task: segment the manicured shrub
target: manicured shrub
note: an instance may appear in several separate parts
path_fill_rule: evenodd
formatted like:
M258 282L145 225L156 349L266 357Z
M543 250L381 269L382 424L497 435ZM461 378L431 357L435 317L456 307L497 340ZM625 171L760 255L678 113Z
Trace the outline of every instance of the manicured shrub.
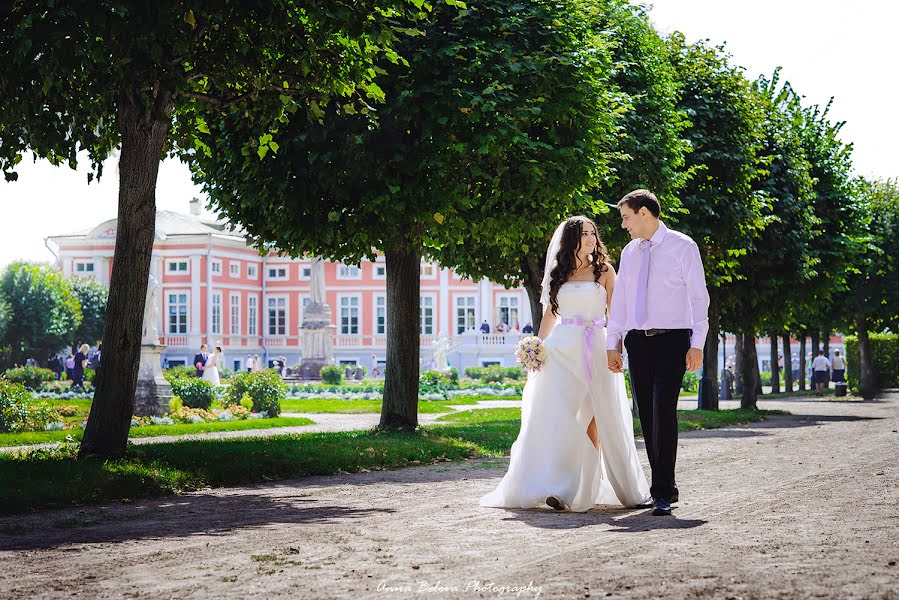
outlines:
M869 337L871 352L871 362L877 381L878 388L882 389L886 388L899 387L899 334L884 334L870 333ZM847 367L846 373L848 386L857 394L858 390L860 372L859 367L859 350L857 336L845 336L845 356Z
M54 373L49 369L29 366L6 370L4 377L11 383L21 384L28 389L33 390L40 389L44 382L51 381L55 379Z
M64 406L56 406L55 410L60 417L75 417L78 411L78 407L73 405L66 405Z
M419 378L419 386L426 387L445 386L451 383L450 376L446 373L436 370L427 370L420 373Z
M454 367L449 367L449 373L450 383L453 385L458 385L459 381L459 372L458 368Z
M523 372L520 367L503 367L499 365L492 365L485 367L472 367L466 368L465 373L468 377L480 380L486 383L497 382L501 382L507 379L518 380L522 378Z
M186 365L177 365L162 372L166 380L171 382L172 378L183 377L195 377L196 373L195 367Z
M176 377L169 379L172 389L173 395L180 397L184 405L190 408L200 408L208 410L216 396L216 388L210 381L195 377Z
M27 389L21 384L0 378L0 432L8 432L21 431L28 418L28 407L32 399Z
M323 367L320 371L320 377L323 382L332 385L339 385L342 381L343 375L341 369L336 366L331 365Z
M44 406L35 407L30 405L33 401L32 395L22 384L16 383L0 378L0 432L10 432L37 431L45 429L49 424L59 421L59 416L56 411Z
M684 375L682 383L682 387L683 391L690 392L698 392L699 388L699 378L696 373L691 371L687 371ZM769 385L770 383L770 373L769 375Z
M252 411L259 413L264 412L270 417L275 417L281 414L281 402L286 396L286 387L280 376L274 370L268 369L263 371L253 372L241 372L234 375L224 399L224 404L229 407L241 405L246 396L252 401Z

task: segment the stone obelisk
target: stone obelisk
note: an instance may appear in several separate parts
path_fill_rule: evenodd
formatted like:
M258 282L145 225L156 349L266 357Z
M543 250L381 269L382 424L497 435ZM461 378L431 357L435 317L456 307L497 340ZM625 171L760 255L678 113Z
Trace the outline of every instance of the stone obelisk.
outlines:
M321 367L333 364L333 333L336 328L332 324L332 316L331 309L325 299L324 262L319 256L312 260L311 271L311 294L310 303L304 308L304 318L301 328L302 360L300 368L300 373L303 378L319 379Z

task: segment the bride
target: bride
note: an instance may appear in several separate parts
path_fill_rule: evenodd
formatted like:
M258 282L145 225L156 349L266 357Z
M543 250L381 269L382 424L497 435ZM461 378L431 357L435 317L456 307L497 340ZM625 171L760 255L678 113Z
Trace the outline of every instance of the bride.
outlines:
M530 372L523 392L520 434L512 447L509 469L495 490L481 498L480 505L490 507L533 508L548 505L557 510L587 511L598 503L634 507L650 502L649 487L636 451L630 405L626 395L623 373L610 373L607 367L605 317L614 287L615 273L594 222L587 217L576 216L563 221L555 231L548 250L541 297L544 313L539 332L547 351L546 363L540 372Z
M221 347L216 346L213 354L208 359L203 370L203 379L210 381L213 385L218 386L220 385L220 376L218 366L218 361L222 352Z

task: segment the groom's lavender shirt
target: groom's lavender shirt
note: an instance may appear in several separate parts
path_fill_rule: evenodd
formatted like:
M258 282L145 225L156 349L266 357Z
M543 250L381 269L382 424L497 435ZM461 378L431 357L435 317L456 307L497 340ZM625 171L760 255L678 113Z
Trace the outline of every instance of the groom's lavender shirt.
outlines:
M670 230L662 222L651 240L649 277L646 302L647 318L641 329L692 329L691 347L702 349L708 332L708 316L709 298L701 259L697 245L691 238L679 232ZM613 294L608 326L607 349L617 349L619 341L629 330L638 328L635 312L638 281L641 263L640 239L634 239L622 251L618 275Z

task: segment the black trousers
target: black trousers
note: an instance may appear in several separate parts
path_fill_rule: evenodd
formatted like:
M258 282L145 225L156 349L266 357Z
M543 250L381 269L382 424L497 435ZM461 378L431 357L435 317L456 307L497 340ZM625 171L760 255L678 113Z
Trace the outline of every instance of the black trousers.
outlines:
M632 330L625 337L624 344L627 351L631 386L638 408L646 448L652 472L651 495L655 498L670 498L675 490L675 468L678 438L677 403L686 367L685 359L690 346L691 330L674 330L649 337Z

